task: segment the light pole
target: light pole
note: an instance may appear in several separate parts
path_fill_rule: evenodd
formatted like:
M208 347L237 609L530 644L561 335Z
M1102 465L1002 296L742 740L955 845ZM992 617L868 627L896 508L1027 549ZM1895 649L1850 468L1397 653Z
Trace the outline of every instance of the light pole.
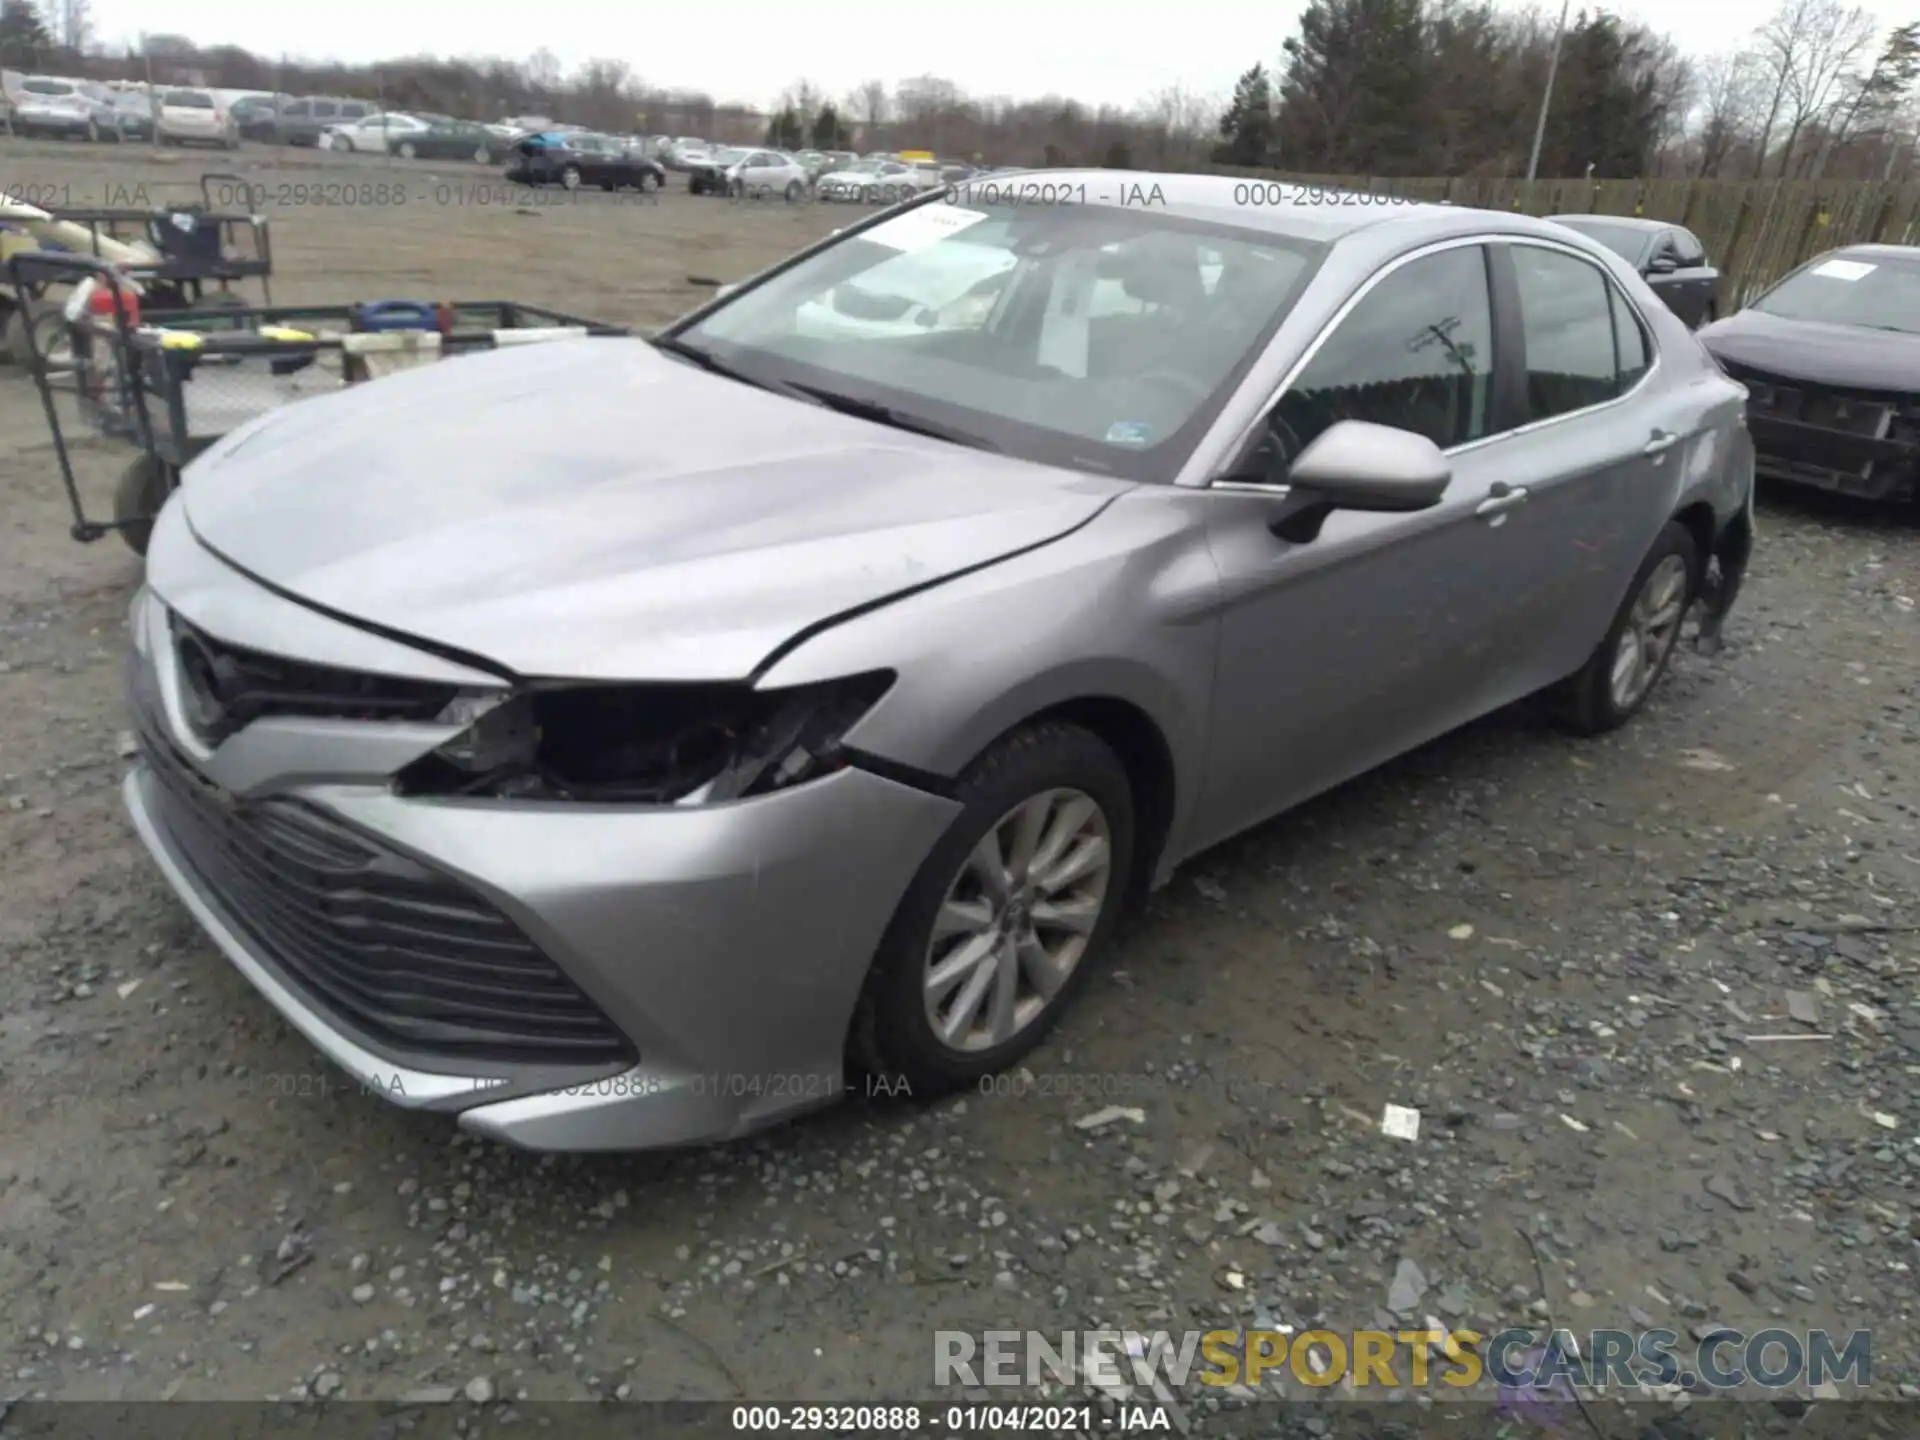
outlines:
M1555 81L1570 0L1563 0L1551 54L1550 63L1537 121L1527 174L1529 185L1535 180Z

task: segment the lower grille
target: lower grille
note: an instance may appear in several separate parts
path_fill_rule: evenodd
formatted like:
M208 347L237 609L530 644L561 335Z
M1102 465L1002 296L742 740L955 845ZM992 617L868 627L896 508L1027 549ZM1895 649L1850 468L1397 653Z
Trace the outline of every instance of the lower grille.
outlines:
M181 856L216 898L224 915L304 997L394 1055L485 1063L582 1067L633 1062L634 1048L590 999L506 917L463 886L385 847L299 800L235 801L221 795L177 752L150 704L136 693L135 716L140 749L161 790L157 818L176 842Z
M1846 393L1796 381L1781 380L1744 366L1726 365L1729 375L1749 388L1749 406L1755 415L1875 439L1887 437L1896 407L1879 397Z

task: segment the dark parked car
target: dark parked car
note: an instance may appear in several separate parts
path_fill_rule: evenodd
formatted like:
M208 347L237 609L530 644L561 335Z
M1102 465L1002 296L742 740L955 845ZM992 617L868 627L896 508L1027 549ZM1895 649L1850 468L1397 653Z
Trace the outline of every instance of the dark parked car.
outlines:
M1564 215L1548 217L1601 243L1633 264L1657 295L1681 318L1694 327L1712 323L1720 314L1721 273L1711 265L1702 243L1688 229L1665 222L1624 216Z
M480 123L454 120L434 120L425 131L408 134L392 143L393 152L403 158L468 159L483 165L490 165L511 149L511 144Z
M377 112L379 107L369 101L310 97L285 101L274 113L270 133L258 136L285 145L317 147L320 135L328 126L363 119Z
M1727 373L1749 390L1748 413L1759 475L1871 499L1920 503L1920 246L1862 245L1826 253L1793 272L1740 312L1701 331L1699 339Z
M649 192L659 190L667 175L660 163L633 151L613 137L580 132L550 132L524 138L515 147L515 156L506 173L510 181L533 185L558 184L572 191L590 184L609 191L630 188Z
M229 113L241 138L259 141L273 140L273 122L281 99L262 95L250 95L235 99L229 107Z

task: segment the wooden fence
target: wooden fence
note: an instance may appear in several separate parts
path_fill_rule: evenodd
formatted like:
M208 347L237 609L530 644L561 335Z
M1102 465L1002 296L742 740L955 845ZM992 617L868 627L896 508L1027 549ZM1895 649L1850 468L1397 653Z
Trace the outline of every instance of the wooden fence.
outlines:
M1920 183L1669 180L1547 180L1531 182L1493 177L1378 178L1284 173L1279 177L1293 183L1541 215L1584 213L1638 216L1680 223L1697 235L1726 278L1726 295L1741 305L1804 260L1839 246L1870 242L1920 245ZM1235 171L1253 177L1274 178L1269 172Z

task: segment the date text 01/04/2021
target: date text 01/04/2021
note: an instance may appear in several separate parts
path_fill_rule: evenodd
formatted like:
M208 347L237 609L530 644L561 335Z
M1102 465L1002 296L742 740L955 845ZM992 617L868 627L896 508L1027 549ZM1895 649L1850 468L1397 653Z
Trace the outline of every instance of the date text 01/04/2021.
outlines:
M731 1421L734 1432L788 1434L801 1433L899 1435L926 1433L947 1435L1024 1433L1037 1435L1144 1434L1173 1432L1175 1425L1166 1407L1150 1404L1129 1404L1105 1411L1088 1404L1011 1404L971 1402L946 1405L740 1405L733 1407Z

